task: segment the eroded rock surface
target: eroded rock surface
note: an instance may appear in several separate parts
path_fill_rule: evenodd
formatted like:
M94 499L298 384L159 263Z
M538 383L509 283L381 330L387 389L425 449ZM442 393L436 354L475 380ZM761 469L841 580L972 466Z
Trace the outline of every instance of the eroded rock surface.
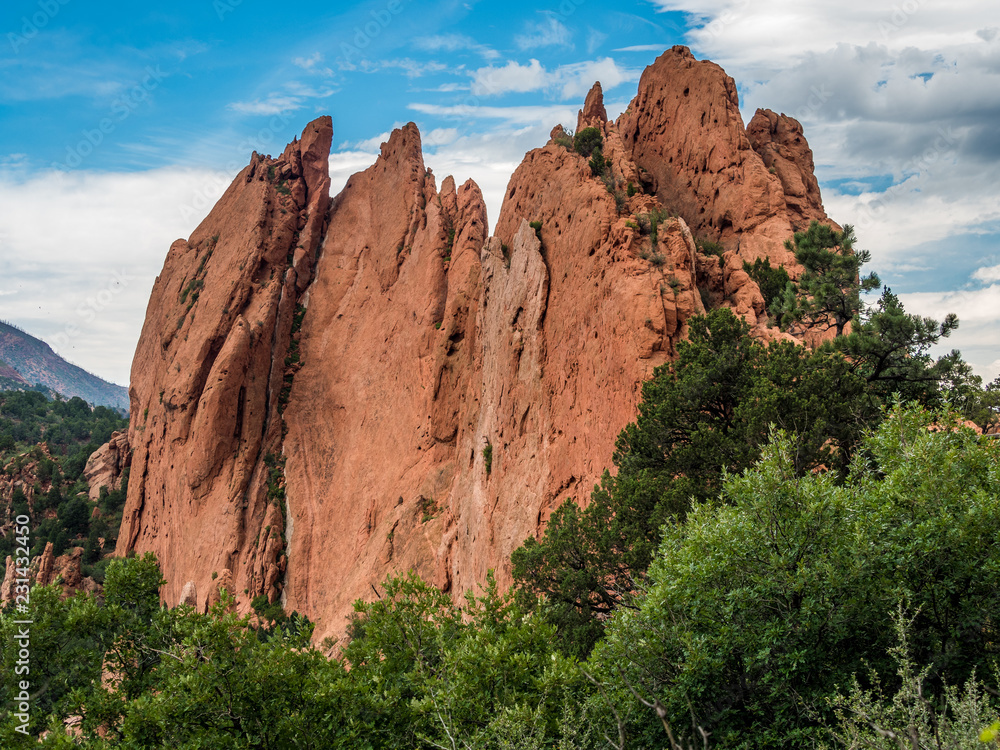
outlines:
M125 469L130 465L131 457L129 448L127 432L123 431L113 433L108 443L104 444L89 457L84 469L84 477L88 482L90 500L95 502L99 500L102 488L106 488L110 491L116 490L120 488Z
M118 553L155 551L167 580L163 599L207 608L227 589L242 612L261 593L319 622L316 638L343 634L354 598L369 598L388 573L412 570L455 595L482 582L492 567L503 585L510 582L509 554L529 536L539 534L552 510L568 498L583 503L611 460L615 436L634 417L642 383L687 334L687 319L711 306L728 305L772 339L759 291L741 264L763 255L778 263L790 261L782 245L796 222L823 217L810 154L795 120L758 112L749 136L738 113L734 83L719 68L675 47L646 71L635 101L616 123L608 121L599 84L588 95L576 126L601 128L606 171L598 175L556 127L551 142L528 153L511 179L493 238L489 238L483 197L474 182L437 181L423 161L419 133L412 123L393 132L377 160L330 200L327 161L332 135L329 117L316 121L276 159L256 154L190 240L175 242L153 291L133 370L129 443L135 453ZM704 252L698 240L722 241L725 253Z

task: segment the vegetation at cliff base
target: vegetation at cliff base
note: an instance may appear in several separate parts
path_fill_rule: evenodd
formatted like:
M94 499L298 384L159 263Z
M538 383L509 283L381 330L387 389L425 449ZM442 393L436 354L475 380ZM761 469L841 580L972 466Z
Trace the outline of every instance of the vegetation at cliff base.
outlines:
M32 591L35 705L30 731L50 730L41 746L101 748L366 748L656 748L669 746L665 726L676 736L707 733L712 747L758 748L834 746L840 738L875 735L865 717L875 712L893 733L948 731L972 737L996 718L993 624L1000 616L994 589L1000 566L992 541L1000 521L1000 442L980 439L955 413L895 404L877 429L862 438L846 473L797 471L795 439L778 430L750 469L724 476L718 496L692 504L683 520L667 521L642 587L607 619L604 635L585 659L568 651L544 609L529 613L516 595L500 595L494 580L460 604L410 573L386 580L372 602L358 602L348 642L336 644L332 658L310 641L313 627L296 616L237 616L227 595L208 613L159 607L160 570L151 555L111 562L102 601L88 594L61 600L58 587ZM0 615L4 665L0 698L7 703L14 688L11 641L16 614ZM17 734L13 715L0 722L3 747L39 746Z

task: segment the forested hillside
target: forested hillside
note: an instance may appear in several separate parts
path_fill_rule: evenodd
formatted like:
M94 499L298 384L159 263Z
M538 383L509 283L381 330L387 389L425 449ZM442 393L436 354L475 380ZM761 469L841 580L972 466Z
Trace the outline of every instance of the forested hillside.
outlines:
M92 408L78 396L69 400L51 399L36 391L0 391L0 531L0 567L15 547L14 519L23 513L31 518L31 556L39 556L48 542L52 542L57 556L76 544L85 547L85 576L93 573L96 580L101 581L104 563L99 562L104 553L113 550L119 527L125 489L102 493L96 505L100 511L94 516L95 504L88 499L89 485L83 474L88 458L117 431L127 429L127 421L110 408L101 406Z

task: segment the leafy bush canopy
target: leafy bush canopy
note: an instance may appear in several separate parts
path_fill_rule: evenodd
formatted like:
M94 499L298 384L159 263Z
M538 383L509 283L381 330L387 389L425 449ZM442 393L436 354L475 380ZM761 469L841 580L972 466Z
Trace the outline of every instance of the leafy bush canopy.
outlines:
M603 136L601 130L596 127L589 127L583 129L576 134L574 138L574 149L583 156L589 158L592 154L595 148L600 148L603 144Z
M825 735L823 720L833 721L824 699L872 670L886 679L896 672L890 652L896 640L892 615L902 603L915 613L909 646L915 661L929 666L927 693L964 682L995 653L992 624L1000 617L1000 602L992 593L1000 568L992 537L1000 521L1000 444L981 440L952 413L929 414L914 406L896 406L881 427L864 440L845 481L839 485L830 473L800 475L795 469L795 444L782 432L765 451L759 467L725 479L720 501L698 502L683 523L667 523L661 548L649 571L649 588L635 609L617 614L592 659L611 680L620 669L634 689L659 699L675 725L687 723L692 708L721 748L806 747ZM631 708L633 732L653 737L659 730L647 713Z

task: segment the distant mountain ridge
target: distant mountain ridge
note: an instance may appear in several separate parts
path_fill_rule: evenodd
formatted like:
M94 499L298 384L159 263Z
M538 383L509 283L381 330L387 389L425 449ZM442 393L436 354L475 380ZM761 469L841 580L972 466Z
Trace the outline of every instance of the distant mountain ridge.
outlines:
M103 405L127 411L130 406L127 388L104 380L67 361L55 353L48 344L9 323L0 321L0 388L17 388L30 387L39 384L68 398L77 396L94 405Z

